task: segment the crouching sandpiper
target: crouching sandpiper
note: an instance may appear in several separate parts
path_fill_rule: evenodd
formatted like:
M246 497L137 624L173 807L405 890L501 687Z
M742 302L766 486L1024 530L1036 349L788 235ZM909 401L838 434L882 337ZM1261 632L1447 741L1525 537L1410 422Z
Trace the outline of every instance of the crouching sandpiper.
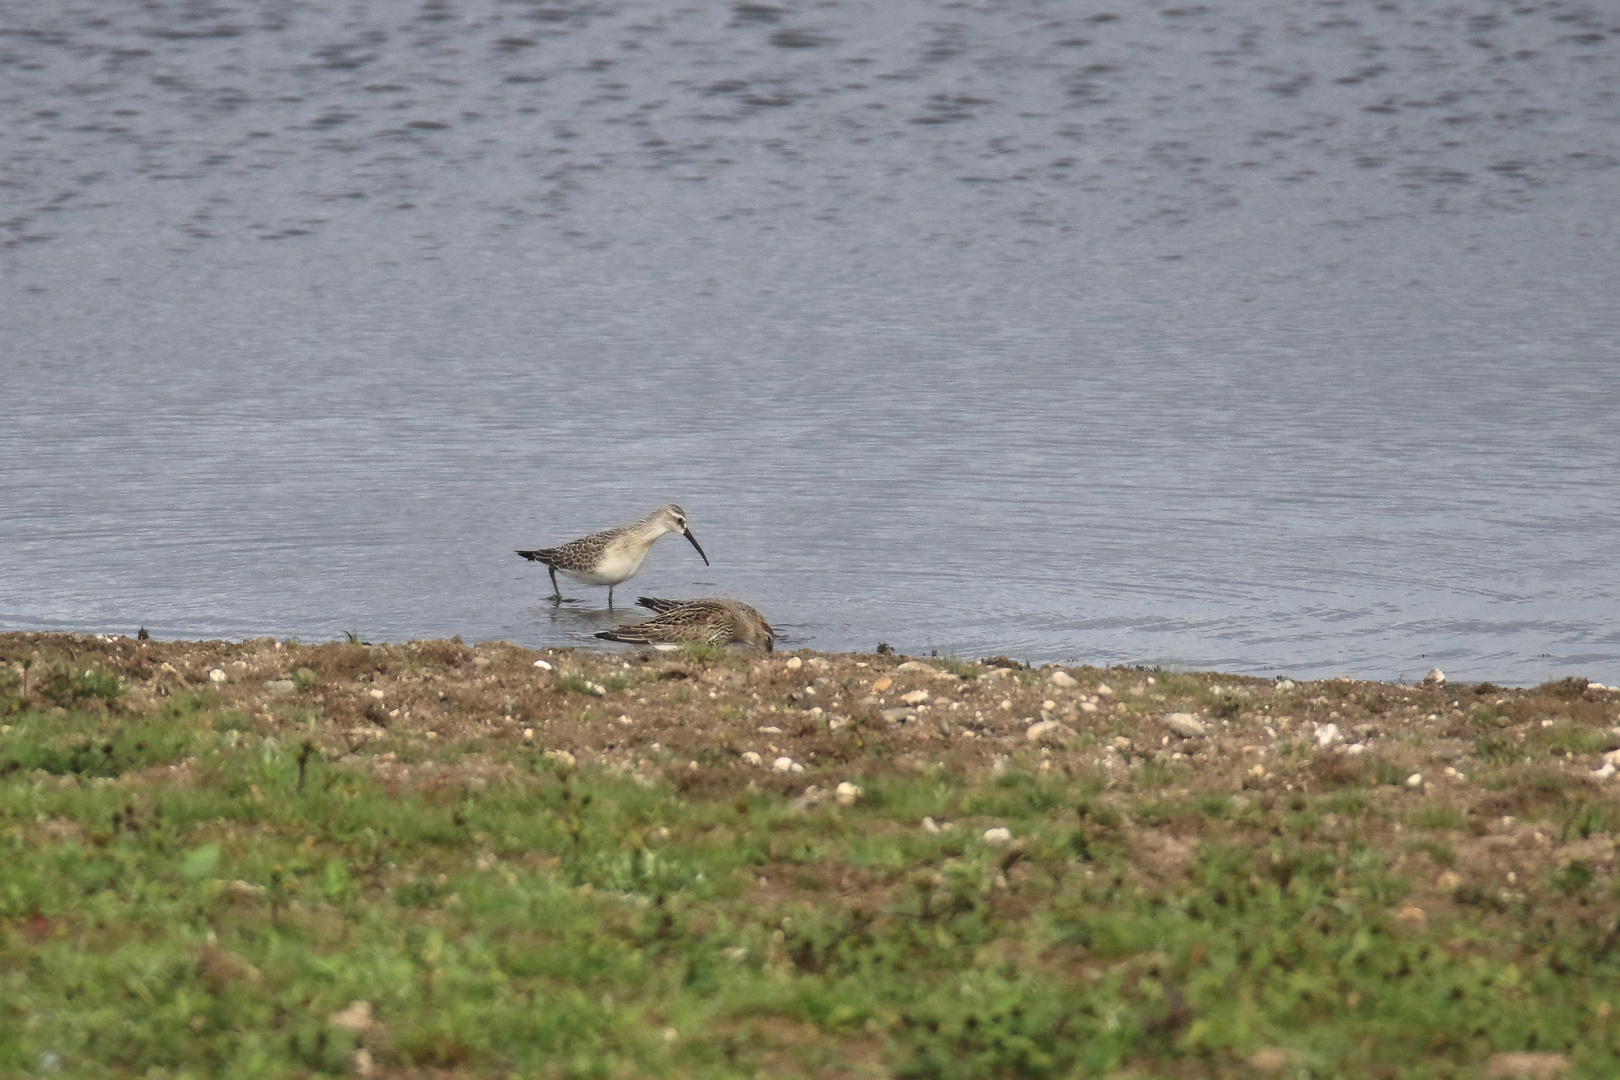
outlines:
M647 644L699 642L718 647L737 642L771 652L774 648L774 632L759 611L749 605L735 600L712 598L686 601L639 597L636 603L659 614L650 620L596 633L597 638L633 644Z
M676 504L665 504L635 522L591 534L556 547L516 551L521 557L547 565L553 586L555 602L563 601L556 576L559 571L575 581L593 585L605 585L609 588L608 605L612 609L613 587L635 576L656 540L668 531L685 535L708 566L709 560L687 525L685 512Z

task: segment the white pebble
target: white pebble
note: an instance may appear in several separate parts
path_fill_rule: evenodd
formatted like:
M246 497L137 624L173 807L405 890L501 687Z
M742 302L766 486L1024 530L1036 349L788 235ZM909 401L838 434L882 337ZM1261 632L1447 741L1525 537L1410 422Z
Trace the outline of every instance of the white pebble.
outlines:
M1421 773L1413 773L1406 780L1406 786L1415 789L1423 787L1423 777Z
M373 689L369 691L369 695L376 700L382 700L385 696L385 692L380 689Z
M1096 694L1102 696L1114 696L1114 691L1106 683L1100 684L1096 687Z
M1315 727L1315 737L1320 747L1324 749L1344 741L1340 730L1336 724L1328 723Z
M1424 684L1433 685L1443 685L1446 681L1446 677L1440 668L1436 667L1428 672L1422 681Z
M1279 679L1275 685L1275 689L1279 692L1287 692L1293 690L1296 685L1292 680L1285 679Z
M1613 777L1619 770L1613 761L1606 761L1604 765L1600 768L1591 772L1592 777L1600 781L1606 781Z
M762 758L757 752L751 751L746 751L741 756L741 760L746 764L752 766L760 766L762 763Z
M862 788L858 785L845 781L838 784L835 790L835 796L837 803L841 806L853 806L864 793Z
M208 677L211 682L218 683L225 683L228 677L225 671L219 668L209 670Z
M1204 735L1206 730L1203 724L1190 713L1173 713L1164 718L1163 723L1173 732L1185 738L1189 738Z
M1032 743L1039 743L1059 744L1066 741L1072 736L1072 732L1057 720L1045 720L1031 725L1026 731L1026 738Z
M801 658L796 656L788 659L785 665L786 669L791 670L799 670L803 665Z
M919 689L908 693L902 696L901 700L909 705L915 705L926 702L931 698L927 691Z
M921 824L922 828L926 833L933 834L939 834L942 830L932 817L924 817Z
M1059 669L1054 671L1049 675L1049 680L1052 684L1061 688L1071 688L1078 685L1077 681L1065 671Z
M1000 845L1010 843L1012 839L1012 835L1009 829L1005 827L994 827L984 831L981 838L987 843Z
M552 665L548 662L542 659L534 661L533 666L544 671L552 671Z
M785 756L781 756L774 759L772 767L774 771L784 773L794 771L794 767L795 763L791 757Z

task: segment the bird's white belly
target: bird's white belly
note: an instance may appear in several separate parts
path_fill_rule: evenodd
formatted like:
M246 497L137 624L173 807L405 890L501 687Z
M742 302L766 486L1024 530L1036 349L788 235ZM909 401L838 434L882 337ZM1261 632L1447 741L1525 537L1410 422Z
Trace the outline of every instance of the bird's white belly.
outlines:
M646 557L647 549L635 550L616 550L609 548L593 568L586 570L574 570L558 568L559 572L578 582L594 585L615 585L627 580L638 572Z

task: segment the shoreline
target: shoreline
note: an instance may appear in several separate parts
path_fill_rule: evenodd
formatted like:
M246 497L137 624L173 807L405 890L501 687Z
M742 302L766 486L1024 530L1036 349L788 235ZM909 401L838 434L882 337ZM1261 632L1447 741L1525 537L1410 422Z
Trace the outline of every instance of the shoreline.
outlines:
M190 642L0 633L0 835L17 888L0 897L0 938L37 1017L0 1068L22 1073L48 1057L79 1068L103 1061L102 1017L117 1011L128 1074L272 1054L283 1072L500 1077L608 1054L625 1075L896 1075L920 1075L965 1047L1009 1076L1028 1062L1005 1047L1036 1043L1063 1075L1394 1075L1414 1061L1434 1075L1607 1075L1620 1060L1615 1008L1620 782L1620 693L1571 678L1533 688L1264 680L1217 674L1050 666L1039 669L871 654L528 650L506 643ZM537 1010L535 1002L596 1002L611 993L614 1009ZM124 989L167 964L149 1001Z
M138 715L181 693L206 690L224 707L243 710L266 735L296 726L371 743L454 738L472 732L501 746L541 747L584 760L646 765L648 751L670 763L683 752L724 747L727 755L825 754L849 732L877 732L894 753L968 767L994 759L1084 757L1086 766L1116 771L1140 760L1225 768L1306 747L1309 757L1387 755L1406 742L1438 742L1446 760L1468 765L1480 724L1574 720L1620 730L1620 691L1572 677L1532 687L1441 683L1412 685L1348 679L1305 681L1133 667L1025 666L1002 656L973 662L892 654L626 649L525 648L506 641L296 644L272 639L165 641L83 634L0 633L0 669L16 702L50 706L45 680L81 666L98 667L123 684L117 710ZM1604 768L1599 750L1580 756L1589 773ZM1417 768L1430 754L1401 754Z

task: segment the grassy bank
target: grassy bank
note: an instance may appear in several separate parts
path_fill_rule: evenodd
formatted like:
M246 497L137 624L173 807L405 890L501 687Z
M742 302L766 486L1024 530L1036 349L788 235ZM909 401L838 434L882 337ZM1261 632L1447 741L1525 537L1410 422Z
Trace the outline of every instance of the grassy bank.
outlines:
M1533 689L1270 681L1120 669L1028 669L880 656L532 652L504 644L200 643L9 634L0 647L0 1076L460 1076L1335 1077L1614 1076L1620 1069L1620 930L1614 860L1620 784L1593 774L1619 741L1620 695L1570 680Z

